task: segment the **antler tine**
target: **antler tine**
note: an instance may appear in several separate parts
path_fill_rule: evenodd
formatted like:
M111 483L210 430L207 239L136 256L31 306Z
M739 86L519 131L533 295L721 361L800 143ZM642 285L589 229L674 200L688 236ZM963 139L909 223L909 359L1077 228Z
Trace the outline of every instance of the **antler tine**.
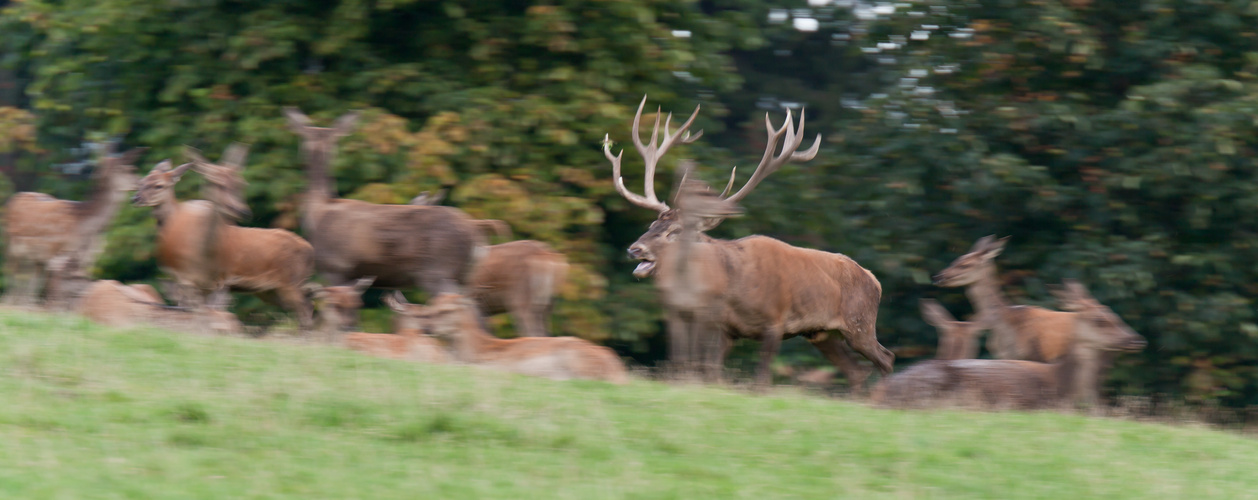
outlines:
M720 196L722 198L727 198L734 184L736 175L736 171L737 167L736 166L731 169L731 175L726 187L723 191Z
M653 201L632 192L625 186L623 178L621 175L621 166L620 162L623 155L623 148L616 156L612 156L610 150L611 142L608 133L603 141L605 157L612 163L613 169L613 179L617 192L632 203L641 207L663 212L669 209L667 205L657 200Z
M746 184L737 192L727 198L734 202L739 202L749 194L762 180L776 171L787 162L796 161L808 161L815 157L820 145L820 133L809 150L802 152L797 152L797 148L801 145L803 136L804 114L802 110L798 128L794 126L791 112L788 108L785 121L780 128L775 129L772 124L770 116L766 113L767 142L765 151L759 164ZM779 140L782 140L782 150L779 155L774 155Z

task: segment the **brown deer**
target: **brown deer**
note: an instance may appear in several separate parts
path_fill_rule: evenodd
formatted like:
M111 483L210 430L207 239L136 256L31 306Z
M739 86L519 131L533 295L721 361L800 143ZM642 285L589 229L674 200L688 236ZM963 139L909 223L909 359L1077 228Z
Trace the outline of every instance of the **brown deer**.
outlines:
M923 319L928 323L936 328L939 334L939 344L936 355L936 359L944 360L967 359L977 358L979 352L978 335L986 327L981 320L963 321L958 321L937 301L930 299L921 299L919 303Z
M126 285L113 280L101 280L92 282L76 305L78 312L96 323L116 327L126 327L144 324L174 330L198 333L207 331L225 334L240 334L243 328L234 315L226 310L225 304L212 303L208 309L196 310L168 306L152 287L145 285ZM215 297L228 297L224 292Z
M994 357L1001 359L1016 359L1045 362L1055 360L1069 352L1075 334L1076 314L1071 312L1055 311L1039 307L1011 305L1001 290L994 259L1003 249L1009 237L998 239L993 236L987 236L978 240L969 252L959 257L948 267L934 277L935 284L944 287L966 287L965 293L974 307L976 315L987 318L986 324L990 331L986 345Z
M555 251L548 244L534 240L520 240L486 247L485 254L474 267L468 294L478 303L481 313L488 316L506 312L510 313L518 332L526 336L548 336L550 331L549 319L553 308L554 299L565 281L569 265L565 256ZM440 201L441 195L430 197L423 193L412 200L411 204L435 203ZM474 222L489 222L502 223L495 220L475 220Z
M316 283L307 283L303 288L313 297L318 319L318 330L328 337L334 336L340 333L352 331L358 327L359 312L363 305L361 297L374 281L376 277L365 277L358 280L352 285L322 286Z
M112 155L112 144L93 173L91 191L86 201L70 201L57 199L43 193L21 192L12 196L5 206L5 229L8 241L6 261L8 287L5 302L27 305L37 303L47 284L50 303L69 303L89 282L88 276L102 248L102 234L119 210L127 192L135 189L136 181L134 162L148 148L135 148L121 155Z
M367 275L378 276L373 286L393 289L419 287L431 293L462 292L486 240L470 216L452 207L417 205L379 205L356 200L334 198L330 170L337 140L349 134L357 120L357 113L349 113L337 119L331 128L314 127L307 116L292 107L284 109L291 130L303 138L301 148L308 168L309 184L304 202L302 226L314 249L317 269L331 284L344 284Z
M639 278L654 276L668 312L670 360L685 364L689 359L687 336L706 322L715 324L721 346L703 364L711 366L711 359L723 360L731 339L748 338L762 342L757 381L763 387L771 382L770 366L783 339L802 334L860 390L869 371L855 363L852 348L868 359L884 374L891 373L894 355L876 341L875 326L882 287L873 274L845 255L795 247L770 237L756 235L730 241L711 238L703 233L717 226L724 217L705 218L692 237L682 238L684 209L672 209L655 196L654 175L658 161L676 141L691 143L702 134L680 136L694 121L699 109L675 132L668 130L671 113L665 122L663 140L656 146L660 118L658 112L649 147L641 142L638 132L645 96L631 125L633 143L645 161L645 197L628 191L620 174L621 155L612 156L609 138L604 141L604 153L613 165L613 181L618 192L635 205L659 212L656 222L629 248L629 255L640 262L633 274ZM734 205L747 196L762 180L788 162L812 160L820 147L820 135L808 151L797 151L803 139L803 115L796 130L789 111L783 126L775 129L766 114L767 148L753 175L739 191L723 199ZM695 240L686 267L668 261L677 254L677 242ZM672 274L686 268L685 280ZM773 155L781 141L781 153ZM704 310L707 317L695 317Z
M597 379L619 384L628 382L625 367L614 351L577 337L523 337L511 339L500 339L491 335L482 328L476 313L475 303L470 299L456 294L440 294L427 305L408 304L398 291L384 300L395 312L407 316L426 333L437 338L447 345L449 354L456 361L510 372L559 380L576 379Z
M1141 350L1147 345L1145 339L1133 331L1109 308L1098 303L1080 283L1068 279L1063 290L1056 292L1065 309L1072 311L1071 319L1074 323L1075 340L1065 354L1052 363L1017 360L985 360L973 359L925 361L914 365L884 380L874 391L872 399L878 405L897 408L948 405L977 405L990 408L1014 408L1025 409L1057 407L1069 403L1084 406L1094 406L1099 398L1099 384L1105 371L1104 354L1108 352L1133 352Z
M235 144L228 148L221 165L210 163L191 147L185 152L193 159L192 163L173 168L169 161L162 162L141 180L132 204L153 207L158 226L156 255L159 266L182 286L199 292L190 295L199 303L213 291L226 287L231 290L253 293L269 303L277 303L295 314L302 330L309 330L313 324L311 307L302 286L314 272L313 249L305 240L286 230L235 226L232 222L248 216L249 211L243 200L243 180L239 174L247 151L245 145ZM178 202L173 188L185 172L194 166L207 177L207 193L213 201L197 200ZM200 303L182 304L198 309Z
M472 223L483 230L488 235L495 235L501 238L508 238L512 237L512 231L509 225L505 221L494 219L473 219ZM443 188L434 194L425 191L414 197L408 204L414 205L437 206L444 199L446 192Z

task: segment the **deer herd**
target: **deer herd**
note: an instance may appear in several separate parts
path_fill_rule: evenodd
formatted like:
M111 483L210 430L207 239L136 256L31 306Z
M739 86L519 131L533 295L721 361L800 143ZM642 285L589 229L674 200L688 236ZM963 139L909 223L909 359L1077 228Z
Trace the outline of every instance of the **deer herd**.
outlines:
M543 242L525 240L489 245L489 233L509 238L511 230L503 221L475 219L457 208L440 205L444 193L422 194L406 205L385 205L335 197L331 168L338 140L352 133L359 116L352 112L321 128L294 107L283 110L290 129L299 137L307 175L300 225L303 237L286 230L240 226L251 214L244 195L247 145L231 144L216 164L186 147L187 163L176 166L166 159L138 180L134 164L144 149L118 154L108 151L93 174L91 194L82 202L60 200L41 193L19 192L5 205L7 304L74 310L97 322L118 327L142 323L198 332L240 333L242 326L227 309L233 291L253 294L290 312L302 332L373 356L431 363L460 363L561 380L579 378L625 383L626 367L614 351L576 337L549 337L551 309L568 272L567 258ZM657 197L654 177L663 156L675 145L695 142L703 132L689 133L700 108L673 131L672 116L656 111L649 141L643 142L639 128L647 97L642 98L629 134L646 167L642 196L628 189L621 174L622 152L612 155L610 135L603 142L616 191L631 203L659 214L628 250L638 279L651 278L665 308L669 365L677 374L719 383L732 342L747 338L761 344L755 379L758 388L771 384L772 364L784 338L805 337L861 393L873 368L882 375L870 396L875 405L900 408L961 404L995 408L1038 408L1097 404L1100 384L1115 352L1142 350L1146 342L1075 280L1054 291L1062 311L1011 304L1002 292L994 261L1009 240L985 236L933 279L939 287L963 287L976 312L970 321L958 321L935 300L921 300L922 317L939 331L937 357L892 374L895 355L878 342L875 330L883 288L874 274L846 255L799 247L760 234L726 241L705 234L726 219L743 214L739 203L765 179L789 162L808 162L818 154L821 136L803 151L805 114L795 124L791 111L777 128L766 114L766 146L762 158L744 185L733 193L736 171L720 194L695 178L691 161L678 162L678 183L670 205ZM130 191L134 206L149 207L157 226L155 260L169 280L162 287L174 307L152 286L89 279L104 232ZM383 300L394 312L394 334L356 333L363 292L370 288L393 290ZM178 200L174 187L190 169L204 177L203 200ZM501 339L489 333L483 315L510 313L519 338ZM400 292L420 288L432 297L425 304L409 304ZM977 359L983 331L991 359ZM312 281L317 272L327 286Z

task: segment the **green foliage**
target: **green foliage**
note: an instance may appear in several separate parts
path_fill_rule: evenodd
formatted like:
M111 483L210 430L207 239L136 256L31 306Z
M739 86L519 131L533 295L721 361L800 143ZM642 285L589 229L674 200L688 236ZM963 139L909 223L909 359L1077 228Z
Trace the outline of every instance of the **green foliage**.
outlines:
M720 180L731 165L753 166L764 148L763 113L779 123L786 103L806 105L809 134L823 133L824 149L815 161L785 166L747 200L748 217L726 222L714 236L768 234L798 245L846 253L879 275L885 291L878 336L905 361L932 353L937 334L918 317L917 298L937 296L959 316L970 308L960 291L933 288L929 278L983 235L1014 237L998 263L1011 298L1020 303L1054 306L1046 287L1073 276L1152 341L1149 351L1118 358L1110 393L1169 393L1233 405L1258 404L1258 319L1253 312L1258 194L1252 137L1258 130L1258 12L1246 3L1073 1L980 3L959 1L811 7L802 1L563 0L536 5L500 1L163 2L26 0L0 13L4 61L22 76L32 113L0 107L0 124L34 125L39 143L30 143L30 129L0 126L0 149L11 143L41 150L40 162L64 161L86 135L125 135L128 143L153 147L148 162L177 155L183 143L214 151L237 139L254 145L246 171L255 225L296 228L305 180L295 136L285 129L279 107L297 104L323 124L350 108L365 110L359 131L342 141L335 171L340 195L381 203L402 203L421 191L450 187L449 202L475 216L506 220L518 237L544 240L569 256L574 265L553 321L560 331L646 351L663 327L652 283L633 280L624 250L655 216L616 196L599 144L608 133L618 149L626 143L630 117L643 92L664 109L686 114L698 100L706 139L670 154L657 184L667 185L676 159L693 156L707 166L698 175ZM127 208L111 228L100 274L129 280L152 279L152 222L146 210ZM72 196L77 185L42 170L41 190ZM785 346L789 362L823 362L809 347L798 342ZM635 187L643 168L630 147L623 175ZM822 21L816 32L793 30L790 18L807 14ZM181 197L195 196L196 181L180 186Z

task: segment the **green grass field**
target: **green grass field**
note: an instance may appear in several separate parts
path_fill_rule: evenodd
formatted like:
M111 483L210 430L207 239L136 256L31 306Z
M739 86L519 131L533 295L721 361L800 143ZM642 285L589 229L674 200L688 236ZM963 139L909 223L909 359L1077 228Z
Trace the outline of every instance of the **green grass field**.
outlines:
M431 366L373 359L332 347L246 339L191 336L154 330L108 330L71 316L57 317L0 310L0 498L335 498L574 498L1108 498L1252 498L1258 496L1258 441L1229 432L1046 413L897 412L781 389L762 397L728 389L638 381L621 387L595 382L560 383L454 366Z

